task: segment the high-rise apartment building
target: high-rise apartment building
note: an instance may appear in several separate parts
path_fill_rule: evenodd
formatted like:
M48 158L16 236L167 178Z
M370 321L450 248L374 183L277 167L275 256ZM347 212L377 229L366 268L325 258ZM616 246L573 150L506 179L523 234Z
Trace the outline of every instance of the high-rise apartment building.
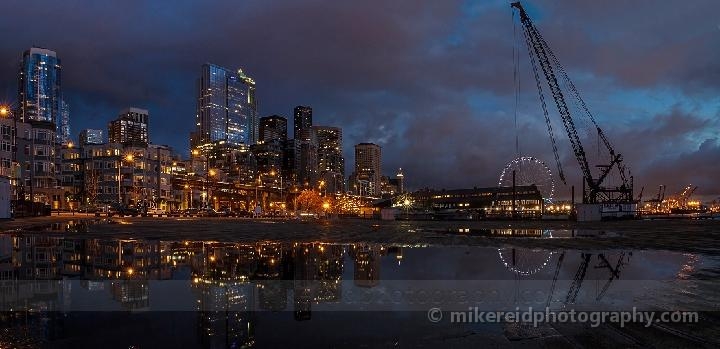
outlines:
M340 192L344 190L345 167L345 161L342 152L342 129L338 127L320 126L313 126L317 138L318 160L318 169L320 177L324 182L329 192Z
M149 144L148 125L149 114L147 110L132 107L121 111L118 118L108 123L108 134L110 143L119 143L124 145L141 146L146 146Z
M21 122L38 121L51 123L57 126L61 119L62 102L61 79L61 68L60 61L55 51L34 47L24 52L19 72L19 111L15 117Z
M247 146L254 144L258 141L258 126L259 122L255 92L255 82L240 69L234 71L212 64L204 64L199 82L199 90L196 128L191 141L193 147L214 143L225 143L231 145L238 145L243 144Z
M260 118L259 133L259 141L263 142L267 142L273 140L277 140L283 143L287 140L287 118L277 115L273 115Z
M296 140L301 138L301 134L302 130L309 129L312 125L312 108L308 106L296 106L294 109L294 131L293 136Z
M381 169L381 146L371 143L360 143L355 146L355 161L354 172L351 181L357 193L363 195L380 195Z
M296 144L299 148L296 154L300 158L295 160L298 166L297 171L297 179L298 183L304 186L314 187L318 179L318 143L317 136L313 128L306 128L301 131L299 135L299 142L296 138Z

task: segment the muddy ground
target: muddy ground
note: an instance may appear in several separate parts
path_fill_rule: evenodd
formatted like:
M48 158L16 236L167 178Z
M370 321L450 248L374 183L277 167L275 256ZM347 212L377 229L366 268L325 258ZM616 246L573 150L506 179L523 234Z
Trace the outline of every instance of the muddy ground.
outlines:
M357 219L315 220L309 221L287 220L258 220L235 218L158 218L136 217L101 219L82 216L52 216L0 222L0 230L73 234L80 234L84 236L111 236L117 238L147 238L169 240L207 240L244 242L265 241L285 241L304 242L315 241L344 243L357 242L489 246L518 245L527 247L590 250L614 249L653 250L664 250L720 255L720 220L649 220L594 222L546 221L388 221ZM67 222L94 222L88 227L76 227L64 232ZM54 230L48 229L54 224Z

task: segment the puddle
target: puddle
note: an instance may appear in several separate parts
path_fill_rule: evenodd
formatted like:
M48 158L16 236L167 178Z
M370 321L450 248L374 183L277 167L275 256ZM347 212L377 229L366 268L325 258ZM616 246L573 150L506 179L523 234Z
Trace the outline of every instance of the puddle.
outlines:
M0 234L0 346L22 346L26 341L71 347L100 345L111 341L123 347L187 347L292 346L392 345L398 343L420 343L429 336L455 336L469 331L490 337L503 335L501 324L440 324L427 321L428 309L439 308L445 311L466 311L472 307L491 311L520 309L647 310L677 309L690 310L718 310L720 290L713 282L718 276L718 259L701 255L658 251L552 250L507 247L501 248L454 246L378 244L275 243L269 242L247 244L206 241L181 241L79 238L26 234ZM573 231L457 231L461 234L507 235L548 238L576 236ZM77 231L83 227L68 225L57 230Z

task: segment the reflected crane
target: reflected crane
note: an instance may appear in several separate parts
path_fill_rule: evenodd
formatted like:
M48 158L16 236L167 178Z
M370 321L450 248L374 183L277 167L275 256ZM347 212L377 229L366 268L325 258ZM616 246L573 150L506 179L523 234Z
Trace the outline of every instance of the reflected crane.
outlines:
M546 305L547 308L549 308L551 301L556 285L559 274L560 269L565 256L565 251L564 251L560 253L557 263L556 268L547 300Z
M626 258L626 252L623 251L620 255L614 268L613 268L608 260L604 254L599 254L598 257L600 260L600 264L594 268L598 269L607 268L610 272L610 277L604 285L600 292L596 297L597 301L601 300L609 288L611 284L615 279L619 279L620 275L621 268L625 265L629 263L629 260L632 255L631 251L627 256L627 261Z
M589 264L592 254L582 253L581 256L581 263L576 273L568 291L568 293L565 300L565 304L574 304L579 291L585 278Z

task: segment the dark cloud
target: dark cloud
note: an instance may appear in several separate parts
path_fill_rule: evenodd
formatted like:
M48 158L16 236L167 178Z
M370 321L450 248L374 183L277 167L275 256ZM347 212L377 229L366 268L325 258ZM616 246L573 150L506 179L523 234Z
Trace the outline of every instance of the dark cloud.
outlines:
M383 145L384 169L389 174L402 166L412 187L493 186L504 164L515 156L515 136L520 136L521 153L540 157L555 171L552 153L528 68L526 53L521 51L522 90L518 130L514 128L513 66L512 62L513 28L508 1L476 3L464 1L368 1L342 2L320 1L187 1L159 2L9 1L0 2L0 11L13 14L0 22L0 30L7 34L0 49L0 91L6 99L15 100L17 65L22 51L35 44L57 50L63 61L64 92L72 107L73 134L85 127L105 127L120 109L132 105L151 110L151 139L187 152L187 136L194 124L197 79L202 62L212 62L232 68L241 67L257 81L261 115L278 114L289 116L293 105L313 105L316 123L342 126L345 138L345 156L350 170L353 159L352 144L371 140ZM632 2L614 0L602 2L571 2L535 1L525 4L538 27L572 75L619 151L623 151L637 179L647 183L702 182L670 171L673 165L716 154L717 146L708 130L717 129L715 110L708 112L707 104L717 103L720 46L714 45L720 32L715 14L720 6L713 1ZM579 184L577 165L560 124L554 126L569 183ZM659 112L650 106L659 102L647 97L606 100L608 93L649 96L671 88L674 101L659 101L676 107ZM707 193L720 191L708 182ZM587 146L590 152L593 140L590 135Z

